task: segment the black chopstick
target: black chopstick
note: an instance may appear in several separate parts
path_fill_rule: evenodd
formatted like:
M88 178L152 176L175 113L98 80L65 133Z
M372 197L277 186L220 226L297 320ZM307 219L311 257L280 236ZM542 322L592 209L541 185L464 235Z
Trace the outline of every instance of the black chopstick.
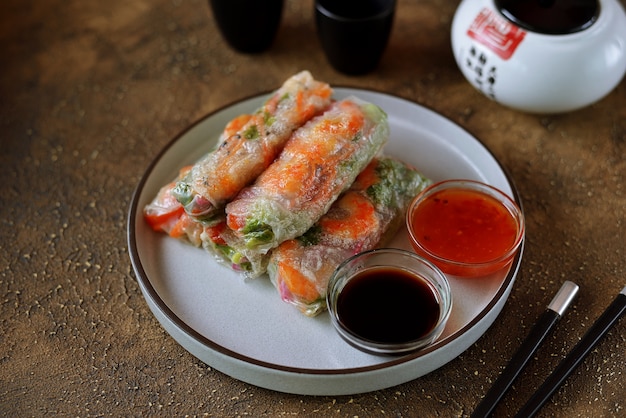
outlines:
M571 351L559 364L542 385L522 408L515 417L518 418L529 418L535 415L543 405L561 385L573 371L592 350L615 323L619 320L626 310L626 286L622 290Z
M556 323L564 313L575 296L579 288L576 284L570 281L565 281L545 311L539 318L526 338L497 380L496 380L471 416L472 418L487 417L492 413L498 403L507 391Z

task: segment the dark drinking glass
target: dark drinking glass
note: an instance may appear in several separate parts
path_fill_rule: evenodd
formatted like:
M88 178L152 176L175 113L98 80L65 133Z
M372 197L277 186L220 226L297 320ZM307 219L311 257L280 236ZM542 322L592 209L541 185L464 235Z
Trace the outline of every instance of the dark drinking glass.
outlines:
M246 53L257 53L267 50L274 40L280 23L284 0L209 0L218 28L229 45L236 50Z
M315 0L315 17L319 39L327 57L332 66L339 71L348 74L365 74L376 68L387 45L392 26L396 4L396 0Z

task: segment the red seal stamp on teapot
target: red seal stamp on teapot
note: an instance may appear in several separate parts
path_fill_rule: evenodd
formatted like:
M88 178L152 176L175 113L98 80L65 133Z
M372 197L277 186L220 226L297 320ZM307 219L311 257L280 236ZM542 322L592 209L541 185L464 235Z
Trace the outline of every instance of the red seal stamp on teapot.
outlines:
M467 31L467 35L492 51L504 60L508 60L513 54L524 38L526 34L525 30L521 29L490 9L486 7L480 11L471 24Z

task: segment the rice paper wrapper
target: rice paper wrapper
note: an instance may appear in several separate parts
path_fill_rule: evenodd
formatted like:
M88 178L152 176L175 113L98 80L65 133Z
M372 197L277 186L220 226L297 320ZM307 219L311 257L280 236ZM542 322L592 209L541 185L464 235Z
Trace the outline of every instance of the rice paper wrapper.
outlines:
M182 206L173 195L173 191L178 181L185 177L191 168L188 166L181 169L176 179L169 183L161 187L156 196L144 207L143 212L144 218L149 225L156 231L168 234L170 237L186 241L196 247L200 247L202 243L201 238L203 227L186 214Z
M233 270L240 273L247 279L254 279L266 273L270 253L263 253L246 247L244 241L233 232L226 224L224 216L221 221L216 224L205 227L201 237L202 245L209 253L213 254L218 262L227 266Z
M303 125L314 116L323 112L332 102L332 88L326 83L315 80L308 71L303 71L287 79L280 88L273 93L263 105L252 114L238 116L228 123L220 137L216 148L207 154L194 165L188 175L177 184L174 193L191 217L208 225L219 222L224 205L235 197L240 190L254 181L271 163L282 150L294 131Z
M253 185L242 190L238 197L226 206L227 224L242 239L247 247L262 252L267 252L284 241L302 235L321 217L325 214L341 193L348 189L358 175L379 152L389 138L389 127L386 113L377 106L354 97L335 102L324 114L314 118L295 132L276 161L261 174Z

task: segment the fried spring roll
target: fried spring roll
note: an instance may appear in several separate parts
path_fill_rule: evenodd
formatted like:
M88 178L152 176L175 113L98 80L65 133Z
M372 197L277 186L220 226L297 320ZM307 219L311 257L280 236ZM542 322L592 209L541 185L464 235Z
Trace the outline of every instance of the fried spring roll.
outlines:
M309 316L314 316L326 309L326 289L331 275L340 263L354 254L381 246L396 233L404 218L406 209L412 198L426 187L431 182L418 172L400 161L386 157L375 160L361 173L352 186L313 227L300 237L286 241L273 250L267 268L271 280L283 300L296 306L300 311Z
M192 220L185 212L182 206L174 196L172 192L179 180L187 175L192 166L188 166L181 169L177 179L166 185L161 188L155 197L144 209L144 217L147 223L156 231L165 233L174 238L186 240L198 248L201 244L201 234L203 229L202 225Z
M357 176L376 155L389 138L389 128L386 113L377 106L353 97L334 103L326 112L314 118L295 132L276 161L265 170L253 185L243 189L237 198L226 205L227 224L245 243L247 247L265 253L287 239L292 239L306 232L330 207L337 197L351 185Z
M332 90L329 84L314 80L309 72L304 71L291 77L252 115L242 115L231 122L218 142L218 147L195 164L187 176L179 182L173 192L188 214L196 220L209 224L221 215L224 205L238 194L241 189L252 182L272 163L294 131L313 117L326 109L331 103Z

